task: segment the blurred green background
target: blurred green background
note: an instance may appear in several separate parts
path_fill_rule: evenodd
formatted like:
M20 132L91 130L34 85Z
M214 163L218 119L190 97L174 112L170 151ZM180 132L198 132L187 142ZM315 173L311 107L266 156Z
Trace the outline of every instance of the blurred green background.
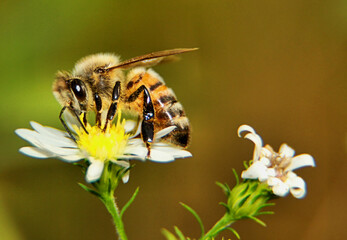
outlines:
M1 157L0 166L0 240L44 239L116 239L110 217L99 200L82 190L75 182L85 182L78 168L55 159L42 160L29 158L18 153L18 148L28 144L14 134L15 128L28 127L30 119L62 129L58 117L60 107L50 91L55 72L60 69L71 70L78 59L86 55L99 52L115 52L125 59L149 52L180 47L200 47L199 51L183 55L180 62L159 66L155 68L164 78L168 86L172 87L183 104L193 126L193 139L190 149L195 156L190 159L181 159L169 164L136 162L128 184L120 186L117 192L118 201L123 205L138 185L141 189L136 200L126 213L124 219L129 239L164 239L160 232L161 227L171 229L175 224L190 237L199 237L199 228L192 215L179 205L180 200L193 207L201 216L208 229L222 216L224 209L217 203L226 200L214 181L234 183L232 168L242 172L243 162L252 158L253 144L237 137L236 131L239 125L248 124L254 127L266 142L277 148L285 141L299 153L311 153L318 164L315 169L305 168L296 172L308 182L308 196L301 201L290 196L276 201L275 215L261 217L269 226L264 228L250 221L241 221L234 226L243 239L346 239L346 209L347 89L346 73L347 47L347 2L342 0L322 1L307 0L281 1L238 0L168 1L151 0L147 1L16 1L2 0L0 4L0 68L1 78L0 111ZM235 238L230 234L225 232L224 237Z

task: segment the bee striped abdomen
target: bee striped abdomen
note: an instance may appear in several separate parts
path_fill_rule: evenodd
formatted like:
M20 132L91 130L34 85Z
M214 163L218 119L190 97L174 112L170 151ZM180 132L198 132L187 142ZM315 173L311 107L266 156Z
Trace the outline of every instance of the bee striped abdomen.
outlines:
M168 142L180 147L185 148L188 146L190 139L190 132L189 121L185 114L183 107L178 101L172 89L168 88L158 74L152 70L142 70L138 69L133 74L129 74L130 79L127 83L126 88L131 93L135 91L141 86L144 85L149 91L155 112L154 123L154 131L157 132L169 126L177 126L174 130L167 135L163 137L164 141ZM141 112L142 108L143 98L139 97L136 101L132 103L130 109L138 108L137 113Z
M184 112L182 105L178 102L171 89L167 89L168 95L164 96L164 95L155 101L154 102L156 111L156 115L157 123L161 129L166 127L173 126L177 126L174 130L166 136L163 139L178 146L185 148L188 146L190 139L190 132L189 121ZM161 106L157 108L156 106Z

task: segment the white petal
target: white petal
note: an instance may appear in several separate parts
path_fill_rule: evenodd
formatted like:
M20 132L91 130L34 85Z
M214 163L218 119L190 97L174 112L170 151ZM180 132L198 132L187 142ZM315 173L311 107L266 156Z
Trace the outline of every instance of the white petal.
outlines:
M292 174L286 181L286 184L290 187L290 191L292 195L296 198L303 198L306 194L306 184L304 180L300 177L296 176L296 174Z
M125 168L129 168L130 167L130 163L128 161L124 161L112 159L111 161L116 164L120 166Z
M259 160L260 152L261 154L262 145L263 145L261 137L258 135L253 133L249 133L245 135L244 138L247 139L251 140L255 145L254 153L253 156L253 160L255 161Z
M128 182L129 180L130 175L130 171L129 170L122 176L122 180L124 184Z
M129 139L131 139L138 136L139 135L141 131L142 121L140 121L137 127L137 129L135 133L133 134L135 135L130 136Z
M140 146L127 146L124 151L124 154L129 154L138 156L142 158L143 159L145 159L147 155L147 148Z
M77 126L79 129L81 126L81 125L76 116L74 115L67 109L68 110L65 110L63 114L64 116L64 118L68 127L69 127L72 132L75 132L74 128L71 126Z
M18 136L27 141L33 145L40 148L41 146L41 145L38 139L41 136L38 133L32 130L26 129L16 129L15 132Z
M72 162L70 163L75 162L80 161L80 160L85 158L84 156L77 154L73 154L75 155L63 155L65 156L61 155L57 157L62 160L68 162Z
M176 126L172 126L165 128L161 130L156 133L155 138L156 140L161 138L168 134L176 128Z
M123 155L116 157L119 159L126 160L140 160L144 161L146 160L146 156L140 157L141 156L131 155ZM111 161L113 161L112 159ZM116 160L118 161L120 160Z
M257 178L263 179L261 180L267 179L267 175L266 171L267 167L262 163L258 161L255 162L254 161L252 165L248 167L248 169L242 172L241 177L245 179L259 179Z
M279 179L277 178L269 178L268 181L268 185L271 186L272 186L272 190L274 194L278 196L283 197L287 195L289 191L289 187Z
M241 137L241 133L245 131L248 132L252 132L250 133L256 134L255 130L251 127L248 125L242 125L238 128L237 132L239 137Z
M149 160L156 162L162 162L162 163L166 162L170 162L175 160L175 158L170 154L163 151L160 151L155 149L151 149L150 157Z
M86 181L90 183L99 180L102 174L104 167L104 162L96 160L97 161L92 161L90 166L88 168L86 174Z
M54 138L46 136L32 130L26 129L19 129L15 130L16 134L33 145L39 148L45 149L59 155L63 153L59 152L60 147L56 147L55 144L58 145L68 145L67 141L64 143L62 139L65 137L55 137L59 140L55 140ZM73 149L77 145L73 142L70 142L69 149ZM68 153L66 154L62 154L65 155L70 154L72 153Z
M69 135L65 132L51 127L45 126L42 125L34 121L30 121L30 124L34 130L35 130L41 134L43 134L50 135L56 137L54 136L68 137Z
M124 129L126 133L133 131L137 125L137 122L136 121L128 120L125 122Z
M50 158L55 156L55 155L47 151L34 147L23 147L19 149L19 153L20 152L23 154L30 156L31 157L44 159L42 158Z
M315 167L315 163L314 159L311 155L307 154L302 154L297 156L293 158L292 159L290 165L285 169L286 171L290 171L303 167L310 166Z
M133 139L129 139L127 145L135 145L144 146L144 144L142 140L143 139L137 138L131 138Z
M39 133L36 138L38 140L45 145L49 145L57 147L62 147L75 148L77 147L75 142L72 140L66 137L59 135L55 135Z
M291 148L291 147L286 144L282 144L280 147L279 152L280 156L283 157L290 158L294 156L295 152L295 150Z
M170 146L166 144L166 146L156 146L156 144L155 143L152 149L155 149L159 151L165 152L172 155L175 158L181 158L192 157L192 155L189 151L181 149L176 147Z
M51 152L59 156L72 155L80 155L80 150L75 148L62 148L48 145L44 144L41 143L42 148Z

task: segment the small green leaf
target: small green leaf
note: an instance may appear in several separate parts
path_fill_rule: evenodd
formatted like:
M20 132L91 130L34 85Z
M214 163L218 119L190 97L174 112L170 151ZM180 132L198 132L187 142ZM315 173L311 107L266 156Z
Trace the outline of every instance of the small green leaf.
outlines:
M219 205L224 206L226 209L227 213L230 213L230 209L228 205L226 203L222 202L220 202Z
M247 162L248 161L244 161L243 164L246 170L247 169L248 169L249 166Z
M176 233L178 236L180 240L186 240L184 234L180 231L182 230L178 230L180 229L176 226L174 228Z
M169 231L167 229L163 228L162 231L161 231L164 236L165 236L167 240L177 240L177 239L174 234L173 234Z
M123 207L121 210L120 215L121 219L124 213L127 209L132 203L135 199L139 191L139 187L137 187L137 188L130 199L128 201Z
M205 233L204 226L202 221L198 214L197 214L195 210L192 209L192 208L185 204L181 202L179 203L186 209L195 217L198 222L200 226L201 232L201 238Z
M229 230L235 235L237 239L240 239L240 236L235 229L229 227L229 228L226 229Z
M263 207L274 206L276 204L274 203L265 203L267 204L263 204L262 207L263 209Z
M263 211L265 212L261 212L256 215L271 215L275 213L272 211Z
M239 178L237 173L235 169L233 168L232 170L236 180L236 185L240 184L239 183Z
M88 187L81 183L78 183L78 185L84 189L84 190L93 194L100 198L101 196L99 193L92 189Z
M223 192L228 196L229 196L230 191L229 191L227 186L226 185L219 182L216 182L216 186L217 185L222 188Z
M257 218L252 216L249 216L247 217L253 220L264 227L266 227L266 226L265 222L264 222Z

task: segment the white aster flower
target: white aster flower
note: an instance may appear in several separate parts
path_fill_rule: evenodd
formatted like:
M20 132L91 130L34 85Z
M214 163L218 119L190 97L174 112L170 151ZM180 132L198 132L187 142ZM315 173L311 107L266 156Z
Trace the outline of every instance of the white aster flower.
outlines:
M126 169L130 167L129 160L137 159L138 160L150 160L158 162L169 162L179 158L192 157L191 153L169 144L161 142L161 138L171 132L176 127L168 127L156 133L156 137L154 142L151 146L151 153L150 158L147 158L147 149L140 138L135 138L139 133L139 127L135 134L130 134L136 125L131 121L122 121L118 120L117 124L113 124L104 132L98 127L87 124L86 128L89 134L88 134L81 128L73 127L76 134L76 142L71 139L68 133L63 131L42 125L36 122L29 122L34 130L26 129L16 129L16 134L33 145L29 147L22 147L19 151L24 154L36 158L57 158L67 162L76 162L86 158L89 163L86 173L86 181L90 183L99 180L103 172L105 164L110 161ZM129 170L123 177L123 182L127 182L129 178Z
M241 177L245 179L257 179L262 182L266 182L271 187L274 194L282 197L286 195L290 192L295 198L303 198L306 193L306 185L304 180L296 175L293 170L303 167L310 166L315 167L315 162L312 156L308 154L302 154L294 157L295 153L294 149L293 149L286 144L282 144L278 153L273 150L271 146L267 145L263 148L263 142L260 136L255 131L253 128L247 125L243 125L239 127L238 132L240 138L242 132L249 132L243 137L250 140L255 144L255 147L252 162L248 169L242 172Z

